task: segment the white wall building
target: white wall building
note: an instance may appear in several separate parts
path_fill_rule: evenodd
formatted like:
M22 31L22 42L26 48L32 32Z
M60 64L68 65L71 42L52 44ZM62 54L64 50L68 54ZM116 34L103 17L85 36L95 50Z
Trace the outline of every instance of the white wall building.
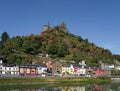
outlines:
M79 72L81 76L85 76L86 74L86 69L84 68L79 68Z
M2 64L0 68L1 70L1 75L19 75L19 66L16 65L4 64L3 65Z
M37 69L38 75L42 74L47 73L47 67L45 66L41 66L37 67Z

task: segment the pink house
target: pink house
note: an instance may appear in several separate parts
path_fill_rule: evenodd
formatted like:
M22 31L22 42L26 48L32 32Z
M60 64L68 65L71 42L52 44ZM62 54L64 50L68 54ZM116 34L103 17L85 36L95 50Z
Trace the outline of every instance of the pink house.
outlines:
M37 75L37 66L33 65L20 65L19 68L19 74L23 76L26 75L33 75L31 76L36 75Z
M74 68L73 74L75 75L79 75L80 74L79 69L80 68L76 65L75 64L73 68Z

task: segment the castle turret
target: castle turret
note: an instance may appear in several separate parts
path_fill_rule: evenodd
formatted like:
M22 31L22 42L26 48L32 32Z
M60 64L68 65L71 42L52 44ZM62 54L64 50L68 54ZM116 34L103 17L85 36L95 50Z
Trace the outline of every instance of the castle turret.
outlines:
M50 23L48 21L48 25L45 25L41 28L43 28L43 31L48 31L46 30L50 29Z
M49 26L48 25L44 25L43 27L43 31L47 31L49 28Z

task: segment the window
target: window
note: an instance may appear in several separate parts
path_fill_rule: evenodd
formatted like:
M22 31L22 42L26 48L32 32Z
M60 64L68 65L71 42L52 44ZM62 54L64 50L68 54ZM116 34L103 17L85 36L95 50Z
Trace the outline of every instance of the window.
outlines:
M5 74L11 74L11 72L7 71L9 72L5 72Z
M59 71L58 67L56 70Z

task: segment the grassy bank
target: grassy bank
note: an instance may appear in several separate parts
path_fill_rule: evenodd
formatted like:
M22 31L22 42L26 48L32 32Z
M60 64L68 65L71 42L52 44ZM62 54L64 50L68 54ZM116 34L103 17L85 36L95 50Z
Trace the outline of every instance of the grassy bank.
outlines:
M13 84L39 84L54 83L60 83L64 84L62 83L67 84L81 84L79 83L84 84L90 84L88 83L92 84L97 83L98 84L111 82L111 79L106 77L102 77L92 78L82 77L70 78L72 77L66 78L52 78L46 77L48 78L0 78L0 84L8 84L6 85Z

